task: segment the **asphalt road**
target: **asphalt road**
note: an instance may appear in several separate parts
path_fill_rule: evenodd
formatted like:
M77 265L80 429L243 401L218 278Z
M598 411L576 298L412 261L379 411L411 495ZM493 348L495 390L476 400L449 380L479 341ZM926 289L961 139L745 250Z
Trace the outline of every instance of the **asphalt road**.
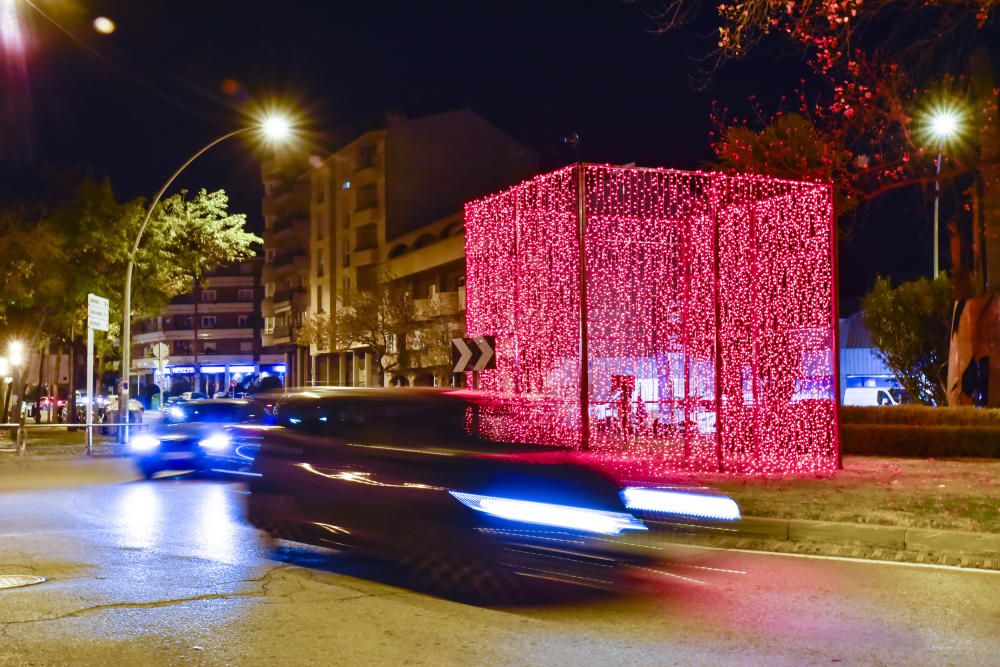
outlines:
M663 554L676 560L665 564L645 590L611 595L564 595L526 607L498 609L469 606L411 591L398 570L334 552L285 544L272 548L242 521L242 487L219 480L165 479L139 483L121 460L78 464L39 461L26 468L8 463L0 464L0 574L39 574L49 580L33 587L0 590L0 665L122 664L349 665L618 665L839 664L996 665L1000 660L1000 573L664 546Z

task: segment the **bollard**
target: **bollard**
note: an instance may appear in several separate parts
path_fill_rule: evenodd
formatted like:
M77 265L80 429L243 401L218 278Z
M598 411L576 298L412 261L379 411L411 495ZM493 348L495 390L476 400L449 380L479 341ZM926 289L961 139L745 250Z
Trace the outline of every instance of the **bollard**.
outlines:
M25 417L23 409L19 417L16 440L16 445L18 456L22 457L26 455L26 440Z

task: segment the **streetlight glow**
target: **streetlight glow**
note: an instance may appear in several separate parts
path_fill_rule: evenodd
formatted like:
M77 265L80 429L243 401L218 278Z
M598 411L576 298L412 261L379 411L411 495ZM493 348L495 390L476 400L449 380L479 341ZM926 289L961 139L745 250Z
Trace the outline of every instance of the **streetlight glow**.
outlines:
M284 116L278 115L269 115L261 122L261 128L266 138L272 142L279 143L285 141L289 136L291 132L291 126L288 120Z
M104 35L108 35L114 32L116 28L116 25L114 21L104 16L99 16L93 20L92 24L96 32Z
M8 359L10 364L15 367L20 366L24 360L24 351L23 342L16 340L11 340L8 345Z
M931 117L930 126L931 133L938 139L942 141L949 139L955 134L958 128L959 120L958 116L953 110L942 110L937 112Z
M5 357L0 357L0 379L8 374L10 369L8 359Z

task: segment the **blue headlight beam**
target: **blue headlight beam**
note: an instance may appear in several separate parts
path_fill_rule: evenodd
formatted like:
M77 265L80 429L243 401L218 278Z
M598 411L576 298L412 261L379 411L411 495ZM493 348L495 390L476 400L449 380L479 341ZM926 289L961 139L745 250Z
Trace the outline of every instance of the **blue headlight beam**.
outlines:
M616 535L626 530L647 530L646 526L638 519L630 514L582 507L483 495L454 491L448 492L464 505L474 510L496 517L512 521L608 535Z
M703 519L727 521L735 521L741 518L739 506L733 499L727 496L696 493L676 490L636 487L627 487L620 493L625 504L630 509L638 511L659 513Z

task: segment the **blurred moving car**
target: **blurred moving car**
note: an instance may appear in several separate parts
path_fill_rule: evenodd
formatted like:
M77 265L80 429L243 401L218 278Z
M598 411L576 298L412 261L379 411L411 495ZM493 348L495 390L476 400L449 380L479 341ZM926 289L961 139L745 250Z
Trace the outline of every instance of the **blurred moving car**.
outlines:
M254 401L231 399L204 399L174 404L165 411L163 421L156 427L148 431L134 434L129 440L128 450L140 472L147 478L166 470L197 470L239 474L248 472L258 445L244 438L240 443L235 443L226 427L242 423L263 423L265 416L261 404Z
M732 520L740 517L736 503L726 496L658 488L620 487L610 476L576 462L574 452L547 446L501 443L479 435L478 420L485 418L489 400L471 393L412 389L311 389L278 401L275 426L234 434L260 442L249 483L247 520L273 537L319 545L354 549L407 564L423 587L460 598L487 601L518 599L531 579L614 588L630 567L647 565L645 558L622 553L614 538L627 532L648 530L637 511Z

